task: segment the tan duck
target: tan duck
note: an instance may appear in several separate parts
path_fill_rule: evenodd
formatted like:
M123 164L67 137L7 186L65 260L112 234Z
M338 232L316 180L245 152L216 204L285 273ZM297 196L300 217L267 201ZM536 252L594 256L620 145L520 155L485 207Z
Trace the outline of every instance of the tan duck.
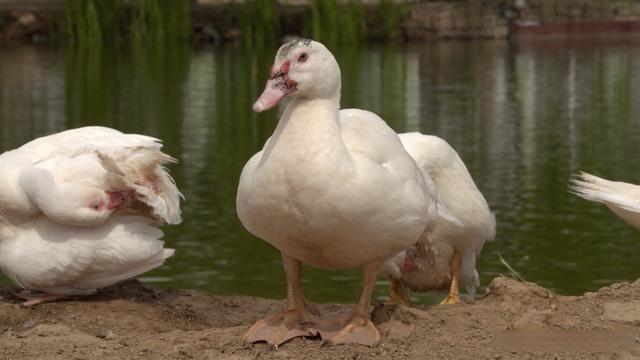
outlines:
M382 273L391 277L390 302L410 304L411 300L405 291L405 287L415 291L441 290L449 288L448 296L441 304L455 304L460 302L459 285L464 286L469 294L473 296L479 284L479 278L475 266L477 257L486 241L495 238L495 217L491 212L485 199L476 186L465 165L455 150L442 138L416 133L399 134L405 148L414 159L427 179L432 178L437 191L438 220L434 230L425 234L418 243L408 249L397 254L385 263Z

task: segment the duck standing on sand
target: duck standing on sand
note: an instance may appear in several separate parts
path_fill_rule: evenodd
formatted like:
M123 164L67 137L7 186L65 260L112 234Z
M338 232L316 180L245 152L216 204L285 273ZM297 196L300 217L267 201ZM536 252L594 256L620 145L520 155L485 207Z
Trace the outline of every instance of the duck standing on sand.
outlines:
M319 335L335 343L355 343L372 345L380 341L380 335L370 319L370 300L380 266L387 258L412 245L436 222L436 205L433 191L393 130L374 113L357 109L340 109L341 73L336 60L325 46L312 40L293 40L282 45L278 51L265 89L253 106L254 111L261 112L274 107L286 96L292 97L271 137L260 151L249 160L242 171L237 196L237 212L242 223L248 231L276 247L281 253L287 281L286 311L259 321L250 328L244 338L246 342L266 341L276 346L294 337ZM305 299L300 282L300 269L303 262L315 267L326 269L363 268L363 288L359 300L349 317L333 327L322 321Z
M640 229L640 186L628 183L611 181L583 172L572 181L571 190L576 195L588 200L605 204L608 208L630 225L636 228Z
M164 249L163 233L157 226L164 223L175 224L181 223L180 194L164 165L176 161L160 151L162 146L159 140L143 135L125 134L113 129L101 127L85 127L66 131L33 140L19 148L0 154L0 171L3 175L3 184L0 188L0 269L16 284L22 288L42 292L38 294L15 294L26 299L25 307L70 296L91 294L99 289L141 274L158 266L174 253L173 249Z
M401 252L384 263L383 272L391 277L390 301L407 305L412 301L404 290L405 286L415 291L439 290L449 287L448 295L441 304L460 304L459 291L459 283L465 287L472 298L480 282L475 266L476 259L487 240L493 240L495 233L495 217L491 212L485 199L476 186L465 165L455 150L445 141L439 137L414 133L399 134L405 148L414 159L426 178L432 178L438 193L438 221L434 230L424 234L420 241L408 249Z

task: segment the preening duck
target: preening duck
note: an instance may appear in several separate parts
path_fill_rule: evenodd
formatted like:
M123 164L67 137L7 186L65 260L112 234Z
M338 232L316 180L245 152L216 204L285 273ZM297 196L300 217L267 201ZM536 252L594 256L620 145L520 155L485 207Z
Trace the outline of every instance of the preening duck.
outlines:
M0 170L3 175L3 185L0 189L0 269L16 284L25 289L43 292L27 296L24 305L31 305L71 295L81 295L93 293L98 289L141 274L162 264L175 251L164 248L163 233L158 227L162 223L177 224L181 222L180 193L163 165L176 161L161 151L161 141L148 136L127 134L106 127L86 127L65 131L33 140L17 149L0 154Z

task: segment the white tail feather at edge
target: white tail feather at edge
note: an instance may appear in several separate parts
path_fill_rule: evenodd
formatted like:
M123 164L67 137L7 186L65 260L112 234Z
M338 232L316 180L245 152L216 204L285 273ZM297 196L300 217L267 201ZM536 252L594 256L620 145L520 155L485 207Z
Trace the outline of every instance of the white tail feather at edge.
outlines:
M631 212L640 213L640 204L634 198L640 195L640 187L632 184L610 181L590 174L585 172L581 172L574 177L571 181L570 188L570 192L587 200L612 205Z
M177 224L181 222L180 199L184 198L177 188L175 182L163 165L178 162L174 158L154 148L140 147L130 147L108 154L97 150L97 155L107 173L107 181L110 187L115 189L122 188L130 188L136 191L139 200L146 204L152 209L155 216L170 224Z

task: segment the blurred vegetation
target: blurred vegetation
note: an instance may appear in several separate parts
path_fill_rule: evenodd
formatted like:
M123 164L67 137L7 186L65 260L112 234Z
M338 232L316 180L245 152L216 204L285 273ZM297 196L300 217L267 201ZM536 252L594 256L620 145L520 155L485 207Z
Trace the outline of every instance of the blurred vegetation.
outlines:
M104 41L108 37L155 42L188 40L191 36L190 0L66 0L66 27L69 37L75 42L87 42ZM338 4L338 0L310 0L310 8L306 11L305 22L300 34L330 44L351 44L360 42L367 38L387 39L397 34L397 27L404 13L404 7L395 3L391 0L381 0L379 4L373 7L364 4L359 0L352 0ZM281 24L283 13L278 12L278 0L247 0L243 3L229 6L237 10L230 15L228 26L237 26L240 34L240 39L247 48L259 48L276 43L282 37Z
M67 32L72 39L79 42L94 41L102 41L105 37L119 34L118 24L122 12L122 0L85 0L81 1L73 0L67 0L66 5L66 16Z
M404 14L404 5L394 3L393 0L381 0L375 11L375 19L374 23L379 25L375 34L372 35L379 39L388 39L394 36L398 30L398 25Z
M275 44L279 38L279 19L277 9L277 0L248 0L241 8L239 19L243 42L246 47L254 47L261 48L266 45Z
M190 38L190 4L189 0L138 0L133 2L133 18L130 29L131 36L138 40L165 41L182 40Z
M365 9L362 3L357 0L350 0L346 5L338 5L336 0L312 0L311 5L310 21L307 21L305 35L314 39L320 41L330 44L345 44L356 43L360 41L364 38L366 26L365 23Z
M66 24L67 32L72 41L79 43L104 41L108 38L117 38L122 36L141 41L171 41L188 39L190 35L190 0L137 0L132 2L130 7L123 6L122 0L66 0ZM124 23L124 19L130 19L130 23Z
M338 4L336 0L312 0L310 11L306 17L303 31L304 35L329 44L346 44L357 43L364 38L366 29L365 20L365 7L359 0L351 0L346 4ZM249 0L240 7L238 14L243 44L250 48L259 48L276 43L280 37L280 21L277 9L277 0Z

